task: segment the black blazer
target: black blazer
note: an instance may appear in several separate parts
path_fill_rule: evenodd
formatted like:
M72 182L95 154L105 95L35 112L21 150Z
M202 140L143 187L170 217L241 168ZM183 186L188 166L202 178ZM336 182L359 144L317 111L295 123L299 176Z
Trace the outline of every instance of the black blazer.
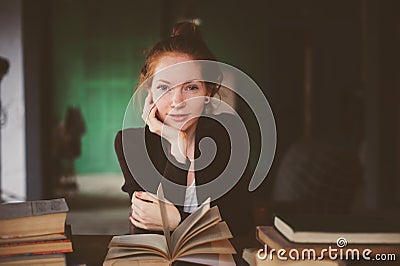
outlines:
M167 179L182 186L186 186L187 175L190 162L188 159L185 164L179 164L171 154L165 154L161 142L164 142L168 150L169 142L157 135L150 132L147 126L144 128L129 128L118 132L115 139L115 149L125 180L122 190L128 193L131 199L134 191L143 189L132 176L138 176L143 177L141 182L146 182L153 179L153 182L148 182L149 192L156 193L159 182L162 182L161 175ZM211 206L218 205L223 220L226 221L234 237L244 235L254 231L251 194L248 190L248 185L251 177L247 162L245 162L246 170L236 185L227 193L223 196L215 200L212 199ZM196 185L200 185L208 183L218 177L224 170L228 163L231 153L231 145L229 135L225 127L213 119L200 116L196 130L195 145L195 158L198 158L201 154L199 144L202 139L206 137L212 138L215 142L217 149L214 159L211 164L203 169L195 171ZM169 187L168 184L163 184L164 193L167 199L172 192L179 197L183 203L185 195L185 189L178 189ZM225 114L214 116L224 121L230 125L234 125L239 122L233 115ZM209 196L207 191L200 190L196 187L196 191L199 205ZM181 214L182 222L189 214L184 212L182 206L176 206ZM136 232L145 232L145 230L136 230ZM180 165L183 169L181 169L175 165Z

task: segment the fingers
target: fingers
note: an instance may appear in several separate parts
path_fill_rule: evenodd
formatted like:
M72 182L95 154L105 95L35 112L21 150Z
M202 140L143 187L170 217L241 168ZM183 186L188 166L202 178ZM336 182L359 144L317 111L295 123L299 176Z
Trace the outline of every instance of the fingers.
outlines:
M152 224L145 224L136 220L131 216L129 218L130 221L135 227L147 230L158 231L162 231L162 227L158 225Z
M154 206L151 205L158 205L158 202L155 202L154 199L152 200L149 199L149 200L142 199L138 197L138 192L135 192L133 196L131 201L132 205L130 206L134 206L134 207L139 209L142 212L147 211L145 210Z
M145 106L151 106L153 103L153 96L151 91L151 89L146 97L144 102Z
M149 192L146 192L138 191L134 193L136 197L145 201L152 202L150 203L154 203L158 202L158 199L156 195Z
M157 119L158 122L158 119L156 117L157 107L154 103L152 106L152 107L149 112L148 118L152 120L151 122L154 122L153 119Z
M148 226L148 222L145 219L145 213L141 210L142 209L133 203L131 206L131 216L129 217L132 223L133 224L137 227L145 229L147 229L149 225Z
M149 92L146 98L145 98L143 110L142 115L142 119L147 123L148 118L151 110L153 109L155 105L153 101L153 97L151 91L149 91Z
M153 97L152 92L150 89L147 96L145 99L145 103L147 103L149 105L153 104Z
M131 208L132 212L130 218L131 223L137 227L144 229L151 230L162 230L162 224L160 210L157 199L156 199L154 194L146 192L136 191L132 197L131 203Z
M149 127L150 132L155 133L161 136L161 132L163 125L163 124L156 116L157 110L158 110L156 106L154 104L148 115L146 123Z
M129 218L131 223L136 227L141 228L147 230L153 230L162 231L162 222L160 210L159 202L156 195L148 192L140 191L135 191L132 197L131 203L131 208L132 212ZM166 200L166 205L168 214L168 223L171 229L175 229L181 221L181 217L178 210L170 201Z
M154 133L168 140L171 144L176 142L180 135L181 130L168 126L158 119L157 114L158 109L156 105L151 101L152 97L150 93L149 94L145 100L145 104L142 115L142 118L147 125L148 125L150 132Z
M136 220L134 221L138 224L141 224L140 228L147 229L150 227L153 227L157 225L156 223L152 222L152 220L149 216L146 211L143 211L139 208L133 204L132 203L131 208L132 210L130 218L131 219ZM134 224L135 226L137 225L135 224Z
M140 202L140 200L133 200L131 206L132 213L136 214L133 216L137 217L135 216L139 217L139 219L143 219L140 217L144 217L145 216L145 212L144 211L146 207L141 205L145 205L145 202Z

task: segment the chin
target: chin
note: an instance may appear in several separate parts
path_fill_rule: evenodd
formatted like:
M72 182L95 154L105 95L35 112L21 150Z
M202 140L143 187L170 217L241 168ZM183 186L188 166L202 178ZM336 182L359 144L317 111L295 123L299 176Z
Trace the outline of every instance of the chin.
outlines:
M189 121L181 122L169 121L165 124L167 125L174 128L184 132L188 130L188 128L189 128L193 126L193 122Z
M169 126L182 131L186 131L188 127L186 124L181 123L177 124L179 123L170 123L166 124L169 125Z

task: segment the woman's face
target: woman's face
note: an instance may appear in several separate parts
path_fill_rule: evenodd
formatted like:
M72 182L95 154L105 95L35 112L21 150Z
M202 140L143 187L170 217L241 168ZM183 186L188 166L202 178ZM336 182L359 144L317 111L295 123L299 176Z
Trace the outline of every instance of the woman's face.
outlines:
M196 126L199 117L203 111L205 100L205 96L209 96L205 85L202 81L201 69L199 65L195 63L182 64L173 67L166 70L160 71L164 68L177 64L192 60L194 59L185 54L174 53L170 53L160 57L157 62L155 67L153 80L151 88L153 96L153 100L158 110L158 118L167 125L183 131L186 131Z

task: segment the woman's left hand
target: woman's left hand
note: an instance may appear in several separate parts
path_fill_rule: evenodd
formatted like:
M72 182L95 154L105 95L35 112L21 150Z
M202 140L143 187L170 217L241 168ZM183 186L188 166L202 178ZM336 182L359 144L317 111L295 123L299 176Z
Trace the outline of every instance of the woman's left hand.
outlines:
M184 132L169 126L164 123L157 118L157 112L158 110L152 99L153 99L152 93L151 90L145 100L142 116L142 118L149 127L150 132L154 133L168 140L171 145L171 153L179 163L185 163L187 158L187 140L186 133Z
M132 203L131 207L132 211L130 218L131 223L135 226L147 230L158 231L162 231L163 228L160 210L159 202L156 195L147 192L139 191L135 191L132 197ZM181 220L180 214L177 208L170 202L166 200L166 205L168 220L169 229L174 230L179 224Z

